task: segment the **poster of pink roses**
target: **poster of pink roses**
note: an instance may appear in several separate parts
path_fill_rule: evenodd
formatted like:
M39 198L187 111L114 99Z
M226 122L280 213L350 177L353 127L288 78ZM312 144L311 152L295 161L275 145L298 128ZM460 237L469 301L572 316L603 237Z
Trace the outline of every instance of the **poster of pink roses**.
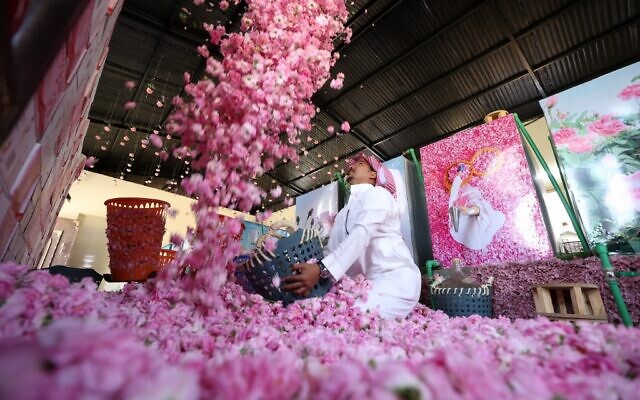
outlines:
M510 115L467 130L421 148L421 153L429 222L434 257L445 266L450 266L452 258L460 258L468 265L475 265L513 261L530 261L552 256L553 252L549 239L527 161L514 117Z
M588 240L591 245L600 242L608 243L610 251L640 252L640 161L640 63L636 63L545 99L540 102L550 129L557 157L572 201L579 215Z

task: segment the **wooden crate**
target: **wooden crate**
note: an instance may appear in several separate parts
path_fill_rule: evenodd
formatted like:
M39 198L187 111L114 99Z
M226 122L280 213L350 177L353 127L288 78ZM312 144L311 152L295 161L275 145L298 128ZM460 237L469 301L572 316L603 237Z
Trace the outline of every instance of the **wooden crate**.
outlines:
M536 308L536 311L539 316L544 316L552 320L563 320L576 321L583 320L597 322L607 322L607 317L603 302L597 285L582 283L548 283L550 284L535 285L533 288L533 296Z

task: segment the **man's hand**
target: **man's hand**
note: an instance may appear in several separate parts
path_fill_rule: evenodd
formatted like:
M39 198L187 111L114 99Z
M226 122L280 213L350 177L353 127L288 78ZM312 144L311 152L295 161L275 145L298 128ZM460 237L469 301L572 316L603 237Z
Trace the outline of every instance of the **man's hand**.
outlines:
M292 266L292 270L294 271L294 275L287 276L282 280L288 284L281 287L285 290L291 291L302 296L307 296L318 282L320 278L320 267L316 264L300 263Z

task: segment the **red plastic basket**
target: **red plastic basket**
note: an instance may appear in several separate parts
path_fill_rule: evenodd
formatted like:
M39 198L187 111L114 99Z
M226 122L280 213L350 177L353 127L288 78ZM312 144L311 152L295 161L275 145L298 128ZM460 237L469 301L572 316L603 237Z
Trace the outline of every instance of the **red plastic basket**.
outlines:
M107 208L107 235L110 260L109 266L114 281L139 281L147 279L150 274L158 269L160 258L160 252L165 228L166 210L170 207L169 203L161 200L142 198L116 198L105 201Z

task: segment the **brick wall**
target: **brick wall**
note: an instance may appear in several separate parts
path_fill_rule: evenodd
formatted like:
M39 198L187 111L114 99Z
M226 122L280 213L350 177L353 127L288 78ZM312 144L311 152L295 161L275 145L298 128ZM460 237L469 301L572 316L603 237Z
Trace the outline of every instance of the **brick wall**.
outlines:
M32 266L36 265L56 222L56 218L72 184L84 168L85 156L80 153L89 122L88 114L107 55L109 41L124 0L93 0L85 9L45 75L36 92L0 149L0 261L14 261Z

